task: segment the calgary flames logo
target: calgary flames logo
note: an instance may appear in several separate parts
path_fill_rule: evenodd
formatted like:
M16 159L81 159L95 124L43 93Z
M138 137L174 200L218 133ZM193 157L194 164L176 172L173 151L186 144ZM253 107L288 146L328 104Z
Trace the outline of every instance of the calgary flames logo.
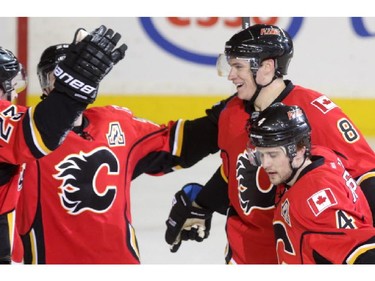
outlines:
M269 180L268 176L262 168L255 166L251 165L248 156L246 149L243 153L238 155L237 162L236 176L238 183L238 193L240 205L245 215L249 215L253 209L260 209L265 210L274 208L276 186L272 185Z
M77 154L67 156L63 161L56 165L56 169L60 172L53 176L63 182L60 187L61 191L59 194L62 206L71 214L76 215L84 211L89 210L98 213L102 213L109 209L113 203L116 195L117 190L116 186L106 186L104 191L99 193L96 185L99 179L98 176L101 170L106 166L108 175L119 173L119 165L118 160L111 150L105 147L100 147L86 154L81 152Z

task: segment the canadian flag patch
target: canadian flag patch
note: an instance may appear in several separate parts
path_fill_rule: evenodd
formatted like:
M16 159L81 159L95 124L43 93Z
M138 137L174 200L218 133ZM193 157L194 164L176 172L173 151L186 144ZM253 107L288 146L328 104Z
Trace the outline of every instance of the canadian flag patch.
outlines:
M317 216L322 212L329 207L337 204L337 200L336 199L330 188L326 188L326 189L321 190L310 197L309 197L307 201L310 208L313 212L315 216Z
M338 106L333 102L326 96L322 96L312 101L311 104L315 106L317 108L323 113L325 114L331 110L332 109Z

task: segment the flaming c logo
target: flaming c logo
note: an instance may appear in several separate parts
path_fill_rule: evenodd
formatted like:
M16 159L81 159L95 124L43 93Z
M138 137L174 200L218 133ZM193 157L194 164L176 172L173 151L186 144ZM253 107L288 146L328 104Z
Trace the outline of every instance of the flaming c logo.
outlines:
M58 172L54 177L62 181L60 188L60 198L62 206L67 210L69 214L76 215L85 211L89 211L97 213L102 213L107 211L112 205L115 199L117 192L117 187L113 186L107 185L104 192L98 192L97 185L99 180L97 176L104 167L107 171L108 175L118 175L119 171L119 161L112 151L105 147L100 147L88 153L81 153L68 156L56 166Z
M274 208L276 186L272 185L269 180L267 174L259 167L251 165L246 151L243 153L239 154L237 161L236 173L236 177L238 181L238 191L239 201L244 214L249 215L255 209L267 210Z

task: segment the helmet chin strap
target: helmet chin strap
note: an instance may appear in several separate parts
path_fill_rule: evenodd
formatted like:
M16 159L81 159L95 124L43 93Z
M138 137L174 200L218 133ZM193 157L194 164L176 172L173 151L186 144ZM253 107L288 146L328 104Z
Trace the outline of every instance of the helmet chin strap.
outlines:
M11 102L12 100L12 98L11 93L7 92L5 93L6 99L6 100Z
M5 91L5 95L7 99L7 101L12 101L12 93L14 89L10 88L10 90L7 86L7 89Z
M289 163L292 170L292 172L290 176L283 182L288 185L288 184L295 176L297 172L304 164L307 158L305 154L303 161L299 167L294 168L292 164L293 159L290 159Z
M255 101L259 95L260 91L264 88L268 86L279 77L275 76L277 75L274 75L270 82L265 85L259 85L256 81L256 73L254 74L253 72L253 78L255 83L257 87L252 97L249 101L250 104L253 105L254 105Z

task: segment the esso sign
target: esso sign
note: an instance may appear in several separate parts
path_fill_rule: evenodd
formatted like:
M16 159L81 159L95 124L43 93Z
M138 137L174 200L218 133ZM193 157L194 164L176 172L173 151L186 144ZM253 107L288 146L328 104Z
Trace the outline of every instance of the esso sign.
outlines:
M140 22L145 32L155 44L167 52L183 60L204 65L215 66L218 54L223 52L225 42L236 32L242 29L242 17L225 18L217 17L209 17L203 18L195 17L191 18L185 17L159 17L155 18L145 17L141 17ZM271 17L267 18L251 17L251 24L257 24L262 23L267 24L278 25L287 31L292 38L296 36L302 25L303 21L303 17L287 18Z

